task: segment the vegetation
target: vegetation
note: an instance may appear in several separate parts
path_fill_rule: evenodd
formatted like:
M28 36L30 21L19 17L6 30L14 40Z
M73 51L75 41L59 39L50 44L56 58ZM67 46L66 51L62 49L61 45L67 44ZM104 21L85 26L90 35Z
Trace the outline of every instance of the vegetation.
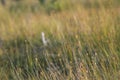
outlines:
M120 78L120 30L120 11L119 0L61 0L9 0L8 2L6 1L4 5L0 5L0 80L119 80ZM46 45L44 41L44 36L47 44Z

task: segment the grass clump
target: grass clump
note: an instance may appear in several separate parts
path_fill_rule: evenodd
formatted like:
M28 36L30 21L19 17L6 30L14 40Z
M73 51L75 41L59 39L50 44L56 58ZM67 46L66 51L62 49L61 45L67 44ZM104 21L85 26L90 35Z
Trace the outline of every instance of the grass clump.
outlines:
M105 2L103 1L97 1L91 0L90 5L93 5L93 7L86 8L84 2L79 1L71 2L73 1L67 2L69 1L59 3L59 1L55 1L54 3L49 3L41 2L44 0L39 0L43 7L43 10L50 9L51 7L55 9L60 7L60 12L55 13L50 11L49 16L47 12L42 11L42 13L38 11L34 13L30 11L23 12L17 13L11 13L9 9L2 6L0 6L0 33L1 31L0 38L0 79L13 80L59 80L97 80L119 80L120 70L120 54L119 56L120 50L120 31L119 33L120 28L119 23L120 23L119 14L119 10L118 6L114 6L114 4L110 4L110 7L106 7L105 4L100 4ZM68 4L71 9L66 10L62 8L64 4ZM43 42L43 40L47 41L45 46ZM42 35L44 33L44 40ZM72 7L69 5L75 5Z

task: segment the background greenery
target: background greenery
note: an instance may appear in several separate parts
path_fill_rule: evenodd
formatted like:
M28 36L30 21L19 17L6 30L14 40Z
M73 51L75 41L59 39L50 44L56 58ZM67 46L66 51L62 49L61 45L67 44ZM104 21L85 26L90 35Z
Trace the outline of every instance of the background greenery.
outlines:
M5 0L5 3L1 0L0 11L0 80L119 80L120 78L120 30L120 0ZM50 42L45 46L42 41L41 33L43 32L45 33L45 38Z

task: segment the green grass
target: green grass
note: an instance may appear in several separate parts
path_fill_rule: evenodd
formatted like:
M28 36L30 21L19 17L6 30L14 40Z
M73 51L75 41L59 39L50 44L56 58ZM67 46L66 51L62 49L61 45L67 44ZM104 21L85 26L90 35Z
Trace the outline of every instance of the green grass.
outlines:
M0 80L78 80L119 80L120 78L120 39L120 15L119 6L116 0L115 1L111 0L108 4L104 0L102 1L96 0L98 1L91 0L91 2L80 2L82 1L74 2L68 1L64 2L63 0L59 1L56 1L56 3L46 3L42 5L40 4L34 5L35 11L32 10L34 1L28 4L26 0L26 3L23 2L19 3L15 3L14 5L10 4L5 6L0 6ZM43 32L45 33L45 38L49 39L49 43L45 46L42 41L41 33Z

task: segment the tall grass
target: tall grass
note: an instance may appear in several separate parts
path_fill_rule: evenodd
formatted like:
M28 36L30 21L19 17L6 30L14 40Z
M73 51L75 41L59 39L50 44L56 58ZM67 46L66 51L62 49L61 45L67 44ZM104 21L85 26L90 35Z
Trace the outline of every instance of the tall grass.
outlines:
M56 12L51 11L49 15L47 12L42 12L38 11L34 13L34 12L29 11L17 13L11 13L10 9L6 7L0 6L0 79L3 80L119 80L120 78L120 49L120 25L119 6L116 7L114 4L110 3L106 4L110 7L106 7L105 4L100 4L106 2L102 1L95 2L92 0L90 3L78 1L76 6L72 1L69 5L74 5L74 7L70 7L73 9L66 10L66 9ZM45 46L42 40L42 35L41 35L44 31L45 39L50 40ZM87 3L89 7L84 7ZM116 2L111 0L111 2L117 3ZM96 6L97 3L97 8Z

